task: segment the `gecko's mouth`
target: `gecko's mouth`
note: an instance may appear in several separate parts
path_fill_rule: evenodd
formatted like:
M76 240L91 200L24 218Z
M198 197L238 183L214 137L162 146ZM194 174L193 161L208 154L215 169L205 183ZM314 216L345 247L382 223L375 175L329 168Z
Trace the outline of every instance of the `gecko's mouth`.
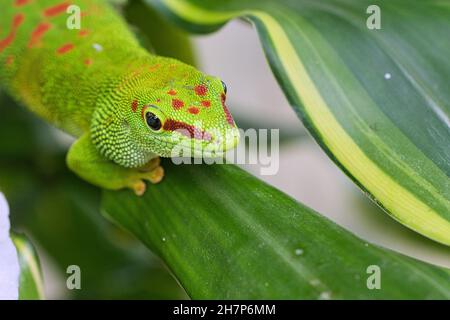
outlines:
M233 149L238 145L240 136L238 128L233 128L219 134L213 134L210 140L192 139L180 134L175 134L168 140L162 142L167 145L171 145L170 151L160 156L167 157L183 157L206 158L219 158L224 156L226 152Z

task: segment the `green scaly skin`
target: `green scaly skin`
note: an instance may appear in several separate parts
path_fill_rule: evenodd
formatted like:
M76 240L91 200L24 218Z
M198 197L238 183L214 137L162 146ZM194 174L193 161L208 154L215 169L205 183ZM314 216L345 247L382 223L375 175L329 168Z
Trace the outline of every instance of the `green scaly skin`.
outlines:
M131 188L139 195L145 191L144 179L155 183L161 180L163 171L159 164L159 156L170 157L174 149L179 150L180 145L187 147L192 156L220 156L227 150L236 146L239 136L236 126L224 103L226 90L219 78L206 75L192 67L173 59L152 55L141 47L122 19L103 1L93 0L60 1L50 0L5 0L0 3L0 85L30 110L52 124L77 138L69 151L67 158L68 166L81 177L94 184L107 189ZM81 30L71 30L66 27L67 20L71 15L66 12L68 4L74 4L82 8ZM152 114L160 120L161 128L147 120Z

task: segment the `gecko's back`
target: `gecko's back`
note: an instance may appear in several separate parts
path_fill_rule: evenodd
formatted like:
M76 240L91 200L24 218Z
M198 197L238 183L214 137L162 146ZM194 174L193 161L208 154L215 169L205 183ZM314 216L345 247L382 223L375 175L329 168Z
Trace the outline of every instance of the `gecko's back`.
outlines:
M70 1L50 0L7 0L0 2L0 83L9 92L34 112L48 121L70 133L78 135L89 127L91 116L101 85L108 81L114 81L117 75L123 74L128 62L135 61L140 55L149 56L138 44L123 22L106 3L96 0L74 0ZM81 22L80 29L69 29L70 25L75 22L77 8L81 9Z
M170 157L180 155L180 151L188 150L188 155L215 157L236 146L239 138L239 132L225 104L227 91L225 84L219 78L205 74L193 67L171 58L153 55L142 49L121 18L103 0L74 0L70 1L50 0L1 0L0 5L0 85L32 111L51 123L78 138L72 145L67 156L68 166L81 177L98 186L110 189L131 188L139 195L145 191L144 179L156 183L164 176L156 156ZM76 24L77 10L81 17L80 29Z

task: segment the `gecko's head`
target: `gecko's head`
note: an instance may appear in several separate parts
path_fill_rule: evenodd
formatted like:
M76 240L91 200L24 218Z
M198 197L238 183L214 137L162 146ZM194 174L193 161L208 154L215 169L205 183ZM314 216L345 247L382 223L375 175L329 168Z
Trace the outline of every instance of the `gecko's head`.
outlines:
M227 93L226 85L218 78L204 75L195 69L183 65L182 73L161 81L157 88L150 89L144 88L131 100L131 108L133 112L134 122L133 135L141 147L148 151L164 157L179 156L211 157L220 156L226 151L235 147L239 140L239 132L234 121L225 104Z

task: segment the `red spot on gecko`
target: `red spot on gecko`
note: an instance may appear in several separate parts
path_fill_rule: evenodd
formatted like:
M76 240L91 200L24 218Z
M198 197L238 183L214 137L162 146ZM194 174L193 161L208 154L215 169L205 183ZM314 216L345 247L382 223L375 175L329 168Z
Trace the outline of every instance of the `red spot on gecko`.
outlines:
M87 66L89 66L93 63L92 59L91 59L87 58L89 59L84 60L84 64Z
M51 28L51 24L47 23L43 22L45 23L40 23L33 31L28 45L30 48L36 46L45 33Z
M89 33L89 31L87 30L80 30L82 31L78 31L80 32L78 33L80 37L83 37L88 35Z
M194 87L194 90L197 95L202 96L206 95L207 91L207 87L204 85L198 85Z
M69 43L67 44L66 44L62 46L57 49L57 53L61 55L66 53L70 51L74 48L74 45L70 43Z
M176 95L176 91L173 89L172 89L168 91L167 94L172 95Z
M135 112L137 111L138 106L138 102L137 100L133 100L131 106L132 111Z
M203 100L205 101L201 101L201 105L204 107L209 108L211 106L211 102L208 100Z
M193 106L188 108L188 112L195 115L199 113L199 109L196 107Z
M183 106L184 108L184 102L178 99L172 99L172 104L173 108L177 110L182 108Z
M43 13L45 17L53 17L63 13L67 11L66 10L70 5L71 4L66 2L55 6L47 8Z
M2 40L0 40L0 52L2 51L11 44L14 40L16 36L17 31L20 25L21 25L25 18L23 14L18 14L14 17L12 25L12 29L8 35Z
M231 115L231 114L225 104L226 96L222 92L221 99L223 110L225 114L226 119L229 125L230 124L232 126L234 125L234 121Z
M28 0L15 0L15 1L14 5L18 7L21 6L25 5L30 1Z
M17 28L18 27L21 25L24 20L25 16L22 14L17 14L14 18L13 23L13 27Z
M7 57L5 63L8 67L9 66L14 62L14 56L11 55Z
M159 68L160 66L160 64L157 64L153 65L148 68L149 72L153 72Z
M211 134L196 127L183 122L171 119L167 119L163 125L163 129L167 131L176 131L190 138L193 138L201 140L211 141L212 137Z

